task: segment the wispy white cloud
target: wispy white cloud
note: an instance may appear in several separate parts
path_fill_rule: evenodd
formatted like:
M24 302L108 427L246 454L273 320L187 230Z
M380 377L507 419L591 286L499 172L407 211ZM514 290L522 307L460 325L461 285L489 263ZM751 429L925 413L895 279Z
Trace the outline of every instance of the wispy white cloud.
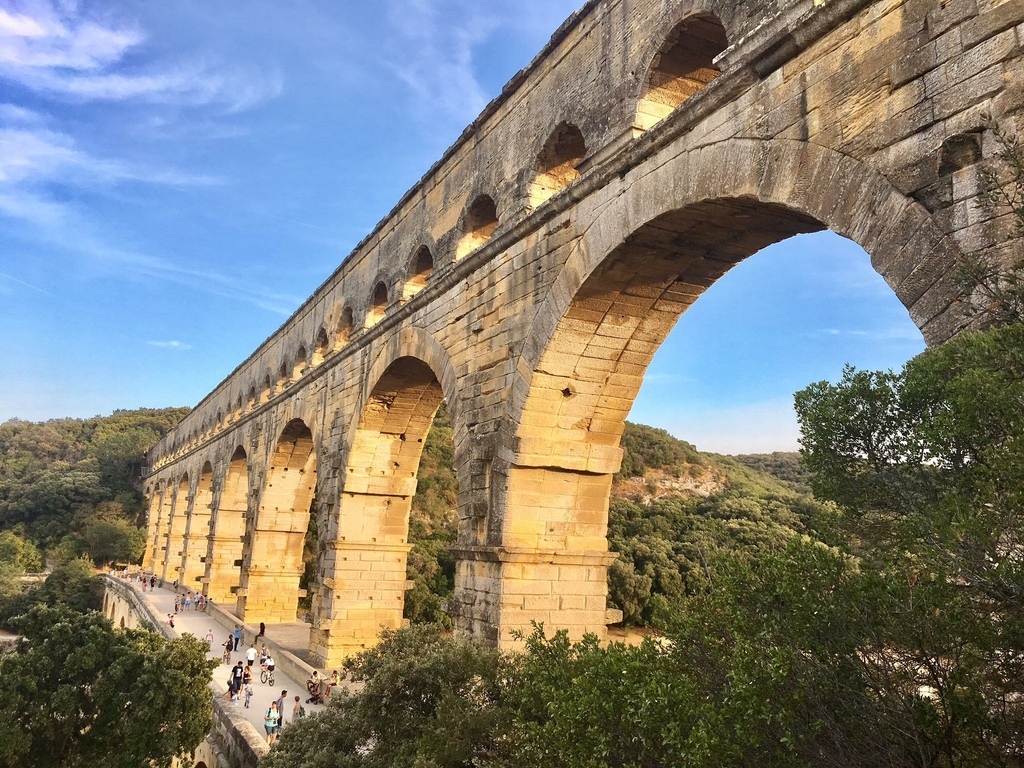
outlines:
M208 175L153 168L127 163L123 161L98 158L76 148L72 138L64 134L48 130L0 129L0 185L22 184L26 182L75 183L91 186L101 183L111 183L126 180L179 187L218 184L221 180Z
M12 104L6 103L0 103L0 122L7 124L14 124L31 125L41 123L45 121L45 116L37 112L27 108Z
M459 122L467 122L475 117L490 100L474 73L474 47L483 42L500 24L500 18L483 8L483 4L463 0L442 4L425 0L388 0L389 19L401 41L401 50L387 54L386 64L396 76L406 84L413 93L418 111L434 120L440 115Z
M154 347L171 349L181 351L186 351L192 349L191 345L177 340L161 341L150 340L146 342L149 345Z
M238 111L279 95L283 86L280 73L229 65L212 68L202 61L187 61L168 64L150 63L143 67L128 64L129 56L146 43L146 33L131 22L86 17L79 5L30 0L17 9L0 10L0 77L41 93L81 101L121 101L130 100L187 105L220 104L229 111Z
M0 272L0 279L12 282L31 289L40 293L53 296L50 292L4 272ZM9 295L13 292L9 285L4 285L0 284L0 289L2 289L5 294Z
M917 328L903 323L895 325L872 329L853 329L829 328L822 329L808 333L807 337L838 337L855 338L878 342L893 341L903 341L919 343L923 343L923 336Z

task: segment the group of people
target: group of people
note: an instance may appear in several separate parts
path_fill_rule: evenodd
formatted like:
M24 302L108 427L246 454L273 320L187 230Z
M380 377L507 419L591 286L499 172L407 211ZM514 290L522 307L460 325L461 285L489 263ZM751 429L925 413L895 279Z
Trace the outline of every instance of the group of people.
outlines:
M285 711L288 704L287 690L282 690L280 697L273 701L265 712L264 721L264 726L267 737L267 743L271 746L275 743L278 734L282 727L286 724ZM305 715L305 710L301 702L301 697L296 694L292 708L292 722L296 721Z
M157 579L152 575L148 575L140 571L129 571L126 567L119 570L111 569L110 576L119 577L126 581L133 582L138 581L143 592L147 592L147 586L151 592L156 587Z
M182 597L176 594L174 600L174 612L177 613L194 609L198 611L205 611L207 606L208 601L205 595L199 592L194 593L188 592Z
M312 674L306 682L307 689L310 694L310 698L307 703L314 703L318 704L330 696L331 689L342 681L338 671L334 670L330 676L322 675L316 670L313 670Z
M255 664L258 658L260 669L273 673L276 662L265 643L257 651L257 640L265 636L266 626L260 621L260 631L246 650L244 662L240 660L232 666L229 675L226 697L234 702L242 701L245 708L250 708L254 693L253 680ZM286 722L293 722L306 714L299 695L289 701L287 690L282 690L280 696L271 703L264 715L264 726L269 746L275 743L278 734ZM335 669L330 676L321 675L315 669L306 683L311 695L318 694L314 698L321 700L329 696L332 687L341 683L341 676ZM191 610L204 611L208 601L201 593L188 592L184 596L174 595L174 614L168 614L168 625L173 628L175 614ZM244 628L237 622L222 644L225 663L230 663L230 655L238 651L245 638ZM128 574L124 572L122 578L139 578L143 590L155 588L156 578L143 575ZM215 636L212 628L204 635L208 650L212 652ZM286 709L290 706L292 711L291 720L286 720Z

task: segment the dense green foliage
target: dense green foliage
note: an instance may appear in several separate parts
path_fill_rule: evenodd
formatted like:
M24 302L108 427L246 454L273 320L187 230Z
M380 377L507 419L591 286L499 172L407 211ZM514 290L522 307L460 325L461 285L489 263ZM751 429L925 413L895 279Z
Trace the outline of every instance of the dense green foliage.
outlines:
M717 466L729 476L723 488L707 497L670 495L643 504L625 499L613 499L609 511L609 543L611 550L621 554L609 570L609 596L611 604L621 609L627 624L653 624L658 615L687 595L695 595L706 589L713 572L712 563L718 553L730 552L752 560L784 548L794 536L808 532L808 522L822 514L822 507L812 499L789 489L724 457L718 457Z
M138 483L147 451L188 412L184 409L118 411L106 418L64 419L35 423L13 420L0 424L0 531L12 531L41 549L63 552L64 557L88 552L97 563L134 560L141 556L144 539L137 530L144 510Z
M810 490L811 473L803 462L799 453L793 452L774 452L770 454L758 454L738 455L730 458L750 469L763 474L768 475L797 491L806 492Z
M186 757L208 731L213 704L208 686L213 663L206 661L206 644L189 635L170 641L151 631L116 629L97 612L79 612L65 606L38 605L13 621L23 638L13 652L0 655L0 766L119 768L137 768L144 765L169 767L175 757Z
M442 601L453 596L455 564L450 549L456 541L457 521L458 486L453 467L453 453L452 431L446 408L442 405L427 436L418 472L417 490L413 500L410 518L409 540L413 547L408 556L407 575L414 585L405 595L405 617L415 622L449 622L448 617L442 610Z
M278 743L261 765L267 768L371 768L397 766L412 768L451 768L476 764L494 749L491 739L500 732L501 709L496 706L500 668L497 655L474 645L446 637L439 625L422 624L399 632L385 632L378 646L345 663L350 678L365 685L355 695L333 697L326 711L302 719L285 729Z
M609 574L610 603L623 610L625 623L650 625L660 611L687 594L695 594L705 586L711 556L720 551L736 551L751 557L783 547L793 535L806 532L806 520L820 513L821 507L788 483L779 482L740 459L700 454L692 446L659 429L627 422L622 441L624 452L622 471L617 475L609 515L609 547L620 555ZM441 606L454 592L454 561L449 551L456 539L457 507L457 482L452 467L451 427L443 405L426 440L418 475L418 484L411 511L408 575L414 586L406 595L405 616L414 622L449 621ZM657 486L658 478L710 478L718 491L706 497L672 490L653 499L630 498L624 489L626 481L650 473L649 482ZM761 461L792 478L803 478L796 454L778 454Z
M662 429L627 422L627 427L623 434L620 445L623 449L623 459L617 478L634 477L642 477L648 469L657 468L666 470L677 477L684 473L692 475L698 474L707 463L692 445L674 437Z

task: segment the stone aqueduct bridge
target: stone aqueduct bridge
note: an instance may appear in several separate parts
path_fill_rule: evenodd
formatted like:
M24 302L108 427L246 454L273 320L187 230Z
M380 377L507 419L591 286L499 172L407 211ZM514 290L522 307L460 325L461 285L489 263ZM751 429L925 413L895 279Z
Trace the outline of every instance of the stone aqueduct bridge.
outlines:
M450 610L458 632L506 647L535 619L575 635L606 631L607 502L625 419L653 355L681 314L730 267L765 246L795 234L828 228L860 244L932 345L963 327L953 270L964 252L1003 260L1021 252L1008 215L977 206L978 170L997 153L986 112L1012 130L1024 129L1024 1L1016 0L725 0L593 0L572 18L309 300L160 443L150 455L148 567L235 607L248 622L294 620L307 527L313 519L318 531L310 648L315 661L330 665L401 622L406 575L408 518L424 438L442 399L451 411L459 492L456 594Z

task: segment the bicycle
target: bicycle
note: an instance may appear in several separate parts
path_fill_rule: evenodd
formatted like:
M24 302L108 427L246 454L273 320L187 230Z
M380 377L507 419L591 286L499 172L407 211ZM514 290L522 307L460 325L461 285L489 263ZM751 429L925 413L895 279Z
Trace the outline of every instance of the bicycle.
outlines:
M226 647L222 654L222 659L224 664L231 664L231 657L232 651Z
M275 683L275 672L274 668L261 667L260 679L261 683L268 684L272 687Z

